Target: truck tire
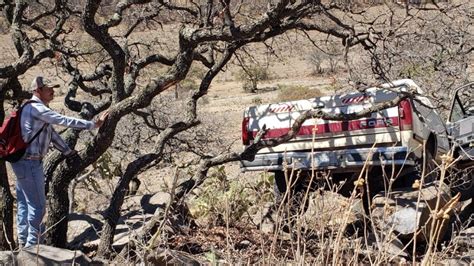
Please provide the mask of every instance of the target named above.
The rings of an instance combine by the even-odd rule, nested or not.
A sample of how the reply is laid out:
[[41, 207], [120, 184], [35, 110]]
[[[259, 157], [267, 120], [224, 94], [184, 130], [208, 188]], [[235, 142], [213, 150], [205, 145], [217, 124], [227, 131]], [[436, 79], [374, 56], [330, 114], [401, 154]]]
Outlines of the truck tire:
[[416, 180], [422, 180], [423, 176], [423, 171], [424, 165], [426, 162], [425, 170], [425, 174], [424, 178], [423, 183], [426, 184], [436, 181], [439, 177], [439, 172], [437, 168], [436, 164], [433, 159], [434, 159], [433, 151], [431, 149], [427, 149], [424, 153], [425, 161], [422, 156], [421, 158], [415, 158], [415, 166], [411, 169], [414, 171], [408, 171], [408, 173], [398, 177], [394, 184], [394, 188], [411, 187]]
[[[426, 158], [425, 177], [425, 183], [432, 182], [438, 179], [439, 177], [439, 171], [438, 171], [436, 163], [434, 161], [434, 156], [433, 151], [427, 150], [424, 154]], [[420, 162], [420, 178], [423, 172], [423, 159], [421, 159]]]
[[[275, 199], [275, 205], [277, 208], [282, 204], [289, 204], [290, 210], [297, 210], [299, 207], [306, 191], [309, 183], [308, 174], [305, 170], [297, 173], [295, 170], [292, 177], [290, 172], [287, 173], [287, 178], [284, 171], [276, 171], [275, 174], [274, 195]], [[305, 202], [304, 210], [306, 210], [308, 206], [308, 202]], [[291, 184], [287, 184], [286, 179], [291, 179]]]
[[285, 173], [282, 171], [277, 171], [276, 173], [275, 171], [274, 178], [275, 182], [274, 183], [274, 194], [275, 202], [277, 205], [281, 203], [282, 198], [284, 195], [286, 191], [286, 186]]

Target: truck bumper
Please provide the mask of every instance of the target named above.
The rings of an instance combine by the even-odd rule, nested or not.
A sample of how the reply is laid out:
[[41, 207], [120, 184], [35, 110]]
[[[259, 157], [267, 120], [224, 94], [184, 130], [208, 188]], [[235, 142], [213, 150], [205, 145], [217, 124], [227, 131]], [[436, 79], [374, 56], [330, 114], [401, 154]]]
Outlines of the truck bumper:
[[409, 149], [405, 147], [379, 147], [375, 148], [362, 148], [336, 151], [310, 152], [293, 152], [279, 153], [257, 154], [253, 161], [241, 161], [241, 171], [276, 171], [288, 168], [307, 170], [313, 169], [318, 170], [325, 170], [336, 169], [341, 171], [347, 171], [361, 169], [365, 164], [375, 166], [397, 166], [404, 165], [411, 166], [415, 164], [414, 160], [409, 155]]

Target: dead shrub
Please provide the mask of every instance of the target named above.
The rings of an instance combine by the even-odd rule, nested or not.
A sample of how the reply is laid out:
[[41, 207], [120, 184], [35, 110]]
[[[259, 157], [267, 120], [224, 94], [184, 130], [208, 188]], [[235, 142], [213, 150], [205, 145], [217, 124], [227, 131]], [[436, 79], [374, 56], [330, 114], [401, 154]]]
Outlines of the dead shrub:
[[279, 89], [278, 97], [277, 99], [281, 102], [299, 100], [304, 99], [308, 99], [322, 96], [323, 94], [319, 89], [311, 88], [305, 86], [297, 85], [278, 85]]
[[0, 18], [0, 33], [2, 34], [4, 34], [8, 33], [9, 29], [9, 24], [5, 18], [1, 17]]
[[306, 59], [311, 66], [312, 68], [312, 75], [318, 75], [323, 73], [324, 72], [323, 67], [322, 65], [325, 58], [325, 54], [319, 50], [315, 50], [311, 52], [310, 52], [307, 58]]
[[312, 69], [312, 75], [320, 75], [326, 73], [336, 73], [339, 69], [339, 63], [342, 59], [342, 51], [340, 47], [336, 43], [332, 42], [329, 42], [325, 44], [324, 50], [320, 49], [315, 49], [309, 53], [306, 59], [307, 62], [311, 65]]

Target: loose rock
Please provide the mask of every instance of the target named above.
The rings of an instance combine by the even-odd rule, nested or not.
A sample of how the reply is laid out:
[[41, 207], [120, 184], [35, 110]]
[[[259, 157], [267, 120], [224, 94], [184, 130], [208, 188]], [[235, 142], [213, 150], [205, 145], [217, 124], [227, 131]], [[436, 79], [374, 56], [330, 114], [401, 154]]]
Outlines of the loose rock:
[[76, 250], [72, 250], [62, 249], [50, 246], [43, 245], [39, 245], [23, 249], [16, 254], [10, 251], [6, 251], [0, 252], [0, 263], [4, 265], [13, 265], [11, 264], [20, 265], [71, 265], [75, 264], [82, 265], [87, 265], [93, 262], [89, 258], [80, 251]]
[[[436, 215], [431, 211], [435, 209], [439, 194], [439, 208], [445, 206], [451, 199], [451, 193], [446, 185], [433, 184], [419, 190], [414, 190], [410, 188], [401, 189], [390, 192], [388, 196], [383, 192], [374, 197], [372, 203], [372, 214], [376, 225], [382, 230], [392, 230], [397, 233], [399, 238], [411, 239], [416, 232], [419, 239], [425, 241], [429, 240], [432, 224], [432, 218]], [[448, 221], [442, 217], [436, 217], [436, 228], [439, 228], [439, 238], [441, 239], [445, 232]]]

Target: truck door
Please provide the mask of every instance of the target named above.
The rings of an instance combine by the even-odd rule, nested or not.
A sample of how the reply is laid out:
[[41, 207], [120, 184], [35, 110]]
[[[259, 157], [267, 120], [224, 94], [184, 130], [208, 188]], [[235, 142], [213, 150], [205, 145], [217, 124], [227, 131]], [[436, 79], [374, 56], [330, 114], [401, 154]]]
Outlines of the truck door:
[[464, 161], [470, 161], [474, 162], [474, 92], [474, 82], [473, 82], [456, 89], [452, 104], [448, 122], [448, 132], [452, 138], [455, 148]]

